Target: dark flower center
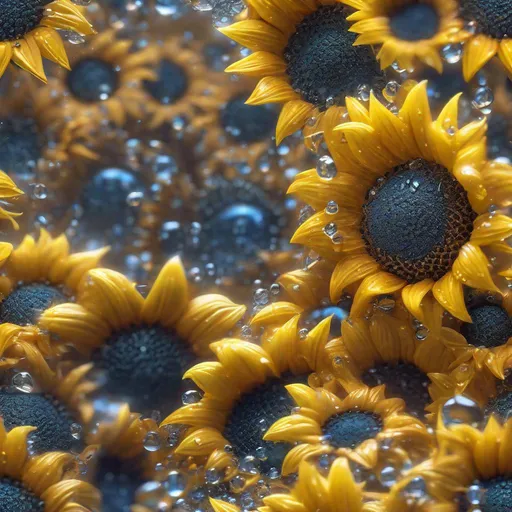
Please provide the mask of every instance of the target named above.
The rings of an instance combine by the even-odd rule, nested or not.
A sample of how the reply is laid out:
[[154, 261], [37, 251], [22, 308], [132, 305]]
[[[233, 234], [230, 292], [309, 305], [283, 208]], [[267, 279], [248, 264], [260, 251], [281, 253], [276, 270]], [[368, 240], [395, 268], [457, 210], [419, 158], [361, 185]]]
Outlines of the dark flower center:
[[462, 325], [461, 330], [462, 333], [470, 344], [479, 347], [494, 348], [505, 344], [512, 335], [512, 319], [508, 314], [506, 310], [499, 306], [490, 304], [472, 308], [469, 312], [473, 323], [466, 323]]
[[369, 439], [375, 438], [377, 434], [381, 431], [383, 426], [381, 418], [377, 415], [373, 413], [365, 411], [346, 411], [331, 417], [322, 427], [323, 434], [327, 437], [328, 444], [337, 448], [354, 448]]
[[171, 105], [180, 99], [186, 92], [188, 85], [188, 77], [183, 67], [169, 60], [161, 60], [157, 69], [158, 79], [154, 81], [144, 80], [144, 87], [149, 94], [157, 101], [164, 105]]
[[478, 508], [483, 512], [509, 512], [511, 508], [512, 498], [512, 480], [504, 477], [500, 477], [483, 482], [483, 486], [485, 489], [481, 504]]
[[295, 32], [290, 38], [284, 52], [284, 58], [287, 64], [287, 72], [294, 90], [301, 94], [303, 99], [322, 109], [326, 108], [330, 104], [344, 105], [346, 95], [355, 96], [360, 85], [382, 86], [386, 85], [374, 54], [368, 45], [353, 46], [357, 34], [348, 31], [349, 27], [344, 8], [339, 4], [319, 7], [315, 12], [307, 16], [296, 27]]
[[369, 254], [389, 272], [412, 284], [429, 278], [437, 280], [444, 276], [451, 268], [462, 246], [469, 240], [476, 215], [473, 211], [463, 188], [444, 167], [420, 158], [398, 166], [379, 180], [369, 192], [363, 208], [361, 232]]
[[123, 461], [115, 457], [103, 456], [98, 462], [95, 479], [95, 485], [100, 491], [102, 495], [102, 504], [103, 510], [110, 512], [131, 512], [135, 499], [136, 491], [143, 483], [137, 470], [137, 461], [129, 460]]
[[460, 0], [461, 11], [461, 15], [465, 21], [469, 22], [476, 21], [479, 31], [495, 39], [502, 39], [512, 37], [512, 0]]
[[37, 126], [33, 119], [16, 117], [0, 119], [0, 142], [2, 150], [0, 153], [0, 169], [11, 175], [21, 176], [25, 175], [35, 168], [37, 162], [41, 156], [42, 147]]
[[55, 305], [67, 302], [69, 301], [62, 291], [53, 286], [44, 284], [30, 284], [20, 286], [11, 292], [0, 305], [0, 322], [5, 323], [10, 323], [23, 326], [36, 324], [41, 314], [46, 310]]
[[126, 226], [133, 218], [133, 210], [129, 205], [128, 197], [131, 193], [144, 190], [144, 186], [139, 176], [125, 169], [113, 168], [106, 168], [95, 174], [83, 190], [81, 203], [85, 222], [99, 230], [104, 230], [116, 225]]
[[438, 13], [432, 5], [423, 3], [417, 4], [409, 4], [400, 8], [391, 14], [389, 22], [391, 31], [396, 38], [408, 41], [416, 41], [430, 39], [436, 35], [438, 31], [440, 22]]
[[52, 0], [2, 0], [0, 3], [0, 18], [2, 22], [0, 25], [0, 41], [9, 41], [21, 38], [29, 32], [36, 28], [42, 20], [46, 6]]
[[509, 419], [512, 414], [512, 391], [506, 388], [500, 392], [497, 396], [491, 399], [487, 404], [485, 408], [485, 416], [488, 417], [492, 414], [496, 415], [501, 421], [505, 421]]
[[275, 128], [278, 116], [276, 110], [272, 105], [257, 106], [246, 105], [247, 95], [235, 97], [229, 101], [221, 113], [221, 123], [226, 133], [238, 143], [247, 144], [261, 141], [270, 138]]
[[20, 482], [4, 477], [0, 479], [0, 508], [1, 512], [44, 512], [45, 508], [44, 501], [37, 497]]
[[386, 363], [377, 365], [368, 370], [362, 375], [362, 379], [365, 384], [372, 387], [382, 385], [386, 385], [386, 397], [391, 398], [402, 398], [405, 402], [409, 413], [419, 417], [423, 417], [425, 408], [431, 401], [428, 389], [430, 381], [426, 374], [416, 366], [409, 363], [400, 362], [398, 363]]
[[79, 100], [86, 103], [92, 103], [104, 101], [111, 97], [115, 93], [119, 86], [119, 76], [112, 64], [103, 60], [96, 58], [84, 58], [75, 64], [73, 68], [68, 74], [67, 81], [68, 87], [74, 96]]
[[73, 436], [72, 425], [74, 421], [67, 409], [51, 395], [33, 393], [11, 392], [0, 392], [0, 414], [3, 418], [6, 430], [10, 430], [19, 426], [32, 426], [38, 429], [31, 434], [34, 452], [39, 453], [54, 451], [69, 451], [76, 445], [77, 441]]
[[206, 258], [214, 263], [219, 273], [232, 275], [237, 264], [255, 259], [261, 250], [272, 250], [276, 248], [281, 234], [287, 223], [287, 218], [280, 206], [273, 201], [264, 190], [249, 182], [238, 180], [231, 181], [223, 180], [215, 180], [206, 196], [199, 203], [199, 210], [202, 216], [201, 242], [198, 253], [198, 257]]
[[223, 434], [233, 448], [235, 455], [241, 458], [248, 456], [258, 456], [262, 448], [266, 455], [260, 466], [262, 471], [265, 472], [274, 467], [280, 470], [285, 456], [290, 447], [287, 443], [274, 443], [262, 440], [266, 432], [277, 420], [290, 414], [292, 409], [296, 405], [284, 386], [294, 383], [306, 383], [308, 376], [295, 376], [288, 374], [279, 379], [271, 379], [249, 392], [244, 394], [234, 406], [226, 424]]
[[158, 325], [135, 327], [113, 333], [109, 339], [95, 352], [94, 357], [97, 367], [105, 370], [107, 379], [106, 391], [130, 403], [134, 410], [146, 412], [164, 407], [173, 409], [179, 406], [184, 386], [182, 379], [184, 373], [194, 360], [194, 356], [186, 343], [172, 330]]

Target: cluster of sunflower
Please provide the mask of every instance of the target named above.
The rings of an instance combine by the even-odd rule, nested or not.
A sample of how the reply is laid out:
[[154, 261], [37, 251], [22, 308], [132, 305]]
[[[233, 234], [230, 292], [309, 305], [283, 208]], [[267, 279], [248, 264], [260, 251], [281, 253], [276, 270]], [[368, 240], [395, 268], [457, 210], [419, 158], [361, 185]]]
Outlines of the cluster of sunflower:
[[[163, 512], [171, 510], [229, 512], [506, 512], [512, 500], [512, 245], [512, 144], [511, 140], [512, 0], [247, 0], [247, 8], [213, 35], [200, 15], [169, 8], [170, 2], [38, 0], [0, 0], [0, 88], [6, 102], [1, 106], [0, 219], [5, 240], [0, 243], [0, 511], [5, 512]], [[24, 238], [6, 242], [16, 229]], [[314, 157], [317, 167], [303, 171]]]

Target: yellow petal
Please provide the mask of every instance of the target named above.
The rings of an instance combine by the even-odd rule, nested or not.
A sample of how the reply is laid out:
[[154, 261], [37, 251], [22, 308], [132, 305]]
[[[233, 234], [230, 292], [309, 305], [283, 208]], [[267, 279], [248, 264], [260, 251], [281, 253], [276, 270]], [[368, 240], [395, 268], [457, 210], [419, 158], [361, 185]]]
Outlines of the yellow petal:
[[330, 298], [333, 303], [339, 301], [345, 289], [350, 285], [365, 278], [369, 275], [377, 273], [380, 267], [378, 263], [370, 256], [366, 254], [359, 254], [361, 255], [350, 256], [338, 263], [332, 275], [330, 283]]
[[286, 476], [292, 473], [296, 473], [301, 462], [310, 458], [315, 458], [325, 453], [329, 453], [331, 450], [330, 446], [319, 443], [313, 444], [300, 444], [292, 448], [286, 455], [282, 468], [282, 474]]
[[350, 315], [356, 317], [364, 316], [369, 306], [370, 301], [376, 296], [394, 293], [404, 287], [406, 283], [405, 281], [398, 277], [386, 272], [379, 272], [379, 273], [368, 276], [362, 282], [356, 292], [351, 310]]
[[238, 73], [249, 76], [266, 76], [283, 75], [286, 71], [286, 64], [283, 59], [269, 52], [258, 51], [230, 65], [225, 71], [229, 73]]
[[209, 354], [208, 344], [215, 340], [227, 335], [244, 315], [246, 311], [246, 306], [235, 304], [225, 296], [214, 294], [209, 294], [192, 299], [188, 304], [187, 308], [175, 326], [176, 330], [181, 337], [192, 345], [197, 354]]
[[41, 21], [41, 25], [63, 30], [71, 30], [83, 35], [93, 35], [95, 32], [91, 25], [80, 11], [78, 7], [69, 2], [64, 2], [59, 0], [55, 0], [47, 5], [45, 15]]
[[33, 31], [33, 35], [43, 57], [52, 61], [69, 70], [70, 70], [69, 62], [64, 45], [60, 36], [56, 30], [48, 27], [40, 27]]
[[499, 45], [498, 41], [483, 34], [479, 34], [472, 37], [469, 41], [465, 43], [463, 54], [463, 72], [464, 78], [468, 83], [480, 69], [497, 53]]
[[209, 498], [210, 503], [214, 511], [215, 512], [240, 512], [240, 510], [237, 506], [218, 499]]
[[46, 83], [47, 79], [44, 71], [41, 53], [32, 35], [28, 34], [22, 39], [16, 42], [12, 49], [12, 60], [21, 68], [29, 72], [42, 81]]
[[251, 19], [234, 23], [226, 27], [218, 29], [221, 33], [243, 46], [248, 48], [253, 51], [264, 51], [279, 54], [287, 44], [287, 38], [278, 30], [262, 20], [255, 20]]
[[512, 38], [505, 38], [500, 41], [498, 51], [498, 55], [500, 59], [507, 71], [509, 75], [512, 75]]
[[405, 286], [402, 292], [402, 299], [406, 308], [416, 318], [422, 322], [425, 320], [422, 307], [422, 301], [432, 288], [435, 282], [431, 279], [426, 279], [417, 283]]
[[294, 443], [298, 442], [311, 443], [318, 443], [322, 434], [322, 430], [319, 424], [314, 420], [306, 416], [299, 414], [291, 414], [280, 419], [275, 422], [264, 435], [263, 439], [269, 441]]
[[493, 243], [502, 241], [512, 236], [512, 218], [505, 215], [498, 214], [494, 215], [486, 214], [478, 217], [474, 223], [474, 228], [470, 239], [473, 244], [481, 246], [489, 245]]
[[287, 137], [303, 127], [314, 111], [314, 107], [310, 103], [300, 100], [286, 102], [281, 111], [276, 128], [276, 144], [278, 145]]
[[250, 324], [253, 326], [266, 326], [274, 324], [277, 325], [281, 325], [285, 323], [293, 317], [302, 313], [303, 309], [299, 306], [290, 302], [281, 301], [268, 305], [261, 310], [251, 319]]
[[12, 52], [11, 45], [8, 43], [0, 43], [0, 77], [3, 75], [10, 61], [12, 56]]
[[489, 261], [483, 252], [478, 246], [468, 242], [460, 249], [459, 254], [453, 265], [452, 271], [454, 276], [468, 286], [478, 289], [492, 291], [499, 293], [500, 291], [493, 281], [489, 269]]
[[189, 300], [187, 279], [180, 258], [176, 256], [167, 262], [161, 270], [147, 297], [144, 302], [141, 315], [142, 321], [148, 324], [159, 323], [166, 327], [171, 327], [181, 317], [187, 306]]
[[294, 91], [285, 79], [279, 77], [269, 76], [261, 79], [255, 88], [251, 96], [247, 99], [246, 103], [250, 105], [260, 105], [270, 103], [285, 103], [290, 101], [299, 100], [300, 96]]
[[436, 282], [433, 288], [433, 294], [437, 301], [450, 313], [457, 318], [470, 324], [472, 321], [465, 304], [463, 286], [461, 282], [450, 272], [449, 272], [439, 280]]
[[82, 283], [78, 302], [91, 312], [103, 318], [115, 329], [120, 329], [139, 322], [144, 299], [127, 278], [118, 272], [108, 269], [92, 269]]
[[209, 428], [203, 428], [195, 431], [182, 440], [182, 441], [176, 449], [176, 453], [179, 455], [196, 456], [207, 456], [217, 449], [221, 450], [225, 446], [229, 444], [223, 436], [217, 430]]

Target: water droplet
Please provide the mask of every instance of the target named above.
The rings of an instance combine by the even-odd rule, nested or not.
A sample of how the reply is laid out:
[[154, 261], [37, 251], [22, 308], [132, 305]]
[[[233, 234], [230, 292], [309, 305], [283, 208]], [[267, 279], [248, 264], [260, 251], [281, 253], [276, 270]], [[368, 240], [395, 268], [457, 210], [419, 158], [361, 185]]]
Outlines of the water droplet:
[[188, 405], [200, 402], [202, 398], [202, 394], [200, 391], [196, 390], [188, 390], [183, 393], [182, 397], [182, 401], [183, 405]]
[[324, 179], [329, 180], [333, 179], [337, 175], [337, 170], [334, 161], [331, 156], [327, 155], [323, 155], [318, 159], [316, 168], [318, 176]]
[[34, 384], [33, 379], [30, 373], [26, 372], [19, 372], [13, 376], [12, 381], [12, 385], [19, 391], [26, 393], [32, 392], [34, 388]]
[[462, 54], [462, 45], [457, 43], [458, 44], [449, 44], [443, 47], [441, 51], [442, 56], [445, 61], [450, 64], [454, 64], [460, 61]]
[[147, 433], [144, 439], [143, 443], [144, 447], [147, 451], [154, 452], [159, 450], [161, 446], [161, 441], [160, 436], [157, 431], [156, 433], [152, 431]]
[[447, 400], [442, 408], [442, 417], [443, 421], [446, 426], [460, 424], [468, 424], [476, 427], [480, 425], [484, 418], [483, 412], [479, 405], [472, 399], [463, 395], [456, 395], [456, 396]]
[[187, 480], [184, 474], [181, 472], [173, 470], [169, 472], [167, 479], [165, 483], [168, 495], [174, 498], [180, 497], [186, 489], [187, 485]]
[[328, 215], [333, 215], [337, 213], [338, 213], [339, 209], [338, 204], [334, 201], [329, 201], [326, 206], [325, 211]]

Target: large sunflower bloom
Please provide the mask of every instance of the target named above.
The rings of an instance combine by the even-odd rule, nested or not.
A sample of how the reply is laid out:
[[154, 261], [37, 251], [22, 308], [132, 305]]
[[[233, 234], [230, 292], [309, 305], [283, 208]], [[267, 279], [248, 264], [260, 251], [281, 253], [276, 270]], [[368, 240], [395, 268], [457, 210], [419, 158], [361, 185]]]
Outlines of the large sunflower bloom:
[[46, 58], [69, 70], [69, 62], [62, 40], [57, 30], [68, 30], [83, 35], [90, 35], [96, 33], [91, 25], [82, 14], [79, 8], [69, 0], [7, 0], [0, 5], [0, 18], [2, 22], [0, 33], [0, 76], [3, 75], [10, 61], [46, 83], [46, 76], [44, 71], [42, 57]]
[[0, 446], [2, 454], [2, 459], [0, 463], [0, 473], [2, 480], [0, 498], [5, 509], [20, 512], [87, 512], [92, 509], [98, 509], [100, 505], [100, 499], [98, 491], [88, 483], [70, 478], [69, 466], [73, 461], [73, 455], [62, 452], [51, 452], [29, 458], [27, 441], [28, 435], [36, 429], [30, 426], [17, 427], [6, 433], [3, 423], [0, 419]]
[[273, 329], [264, 336], [261, 346], [237, 339], [225, 339], [210, 345], [218, 360], [197, 364], [185, 374], [185, 378], [191, 378], [204, 392], [204, 396], [198, 403], [187, 405], [174, 412], [163, 421], [162, 425], [176, 424], [189, 426], [186, 434], [175, 450], [178, 455], [190, 456], [206, 462], [206, 468], [219, 471], [224, 478], [230, 479], [239, 472], [233, 455], [242, 459], [253, 457], [260, 462], [260, 470], [265, 474], [275, 468], [279, 471], [288, 445], [263, 441], [263, 434], [278, 419], [289, 414], [294, 404], [285, 387], [288, 384], [307, 381], [320, 385], [325, 382], [331, 382], [329, 361], [324, 350], [329, 335], [330, 319], [326, 319], [308, 333], [306, 339], [300, 339], [298, 329], [298, 318], [297, 314], [279, 328]]
[[330, 110], [336, 116], [343, 112], [346, 96], [356, 94], [362, 85], [382, 88], [385, 84], [372, 49], [368, 46], [352, 46], [357, 36], [350, 32], [346, 17], [348, 12], [345, 5], [352, 2], [341, 0], [299, 0], [295, 1], [267, 0], [248, 0], [249, 10], [248, 18], [220, 30], [226, 35], [255, 53], [229, 66], [226, 71], [262, 78], [247, 102], [252, 105], [260, 105], [266, 103], [282, 103], [283, 107], [276, 127], [276, 138], [278, 144], [287, 136], [304, 127], [309, 120], [321, 125], [321, 120]]
[[57, 303], [62, 303], [73, 298], [77, 293], [80, 283], [87, 271], [95, 267], [109, 248], [104, 248], [88, 252], [70, 253], [69, 242], [64, 234], [54, 239], [46, 230], [42, 229], [38, 241], [29, 235], [25, 236], [19, 246], [14, 250], [1, 269], [0, 286], [1, 301], [0, 306], [0, 329], [1, 353], [4, 358], [0, 363], [3, 368], [16, 366], [21, 357], [30, 358], [35, 346], [45, 355], [60, 352], [59, 347], [50, 347], [48, 337], [39, 323], [42, 312]]
[[347, 392], [359, 389], [363, 386], [385, 385], [387, 398], [402, 398], [406, 404], [406, 411], [420, 417], [425, 413], [425, 408], [438, 399], [441, 392], [429, 377], [430, 373], [446, 373], [454, 359], [453, 354], [433, 334], [429, 334], [426, 339], [422, 331], [416, 331], [409, 322], [376, 312], [369, 321], [365, 319], [354, 319], [342, 322], [341, 337], [330, 342], [327, 349], [333, 360], [335, 374]]
[[359, 34], [354, 45], [373, 44], [382, 45], [377, 57], [380, 61], [382, 68], [386, 68], [396, 61], [400, 67], [409, 70], [413, 69], [416, 58], [441, 73], [443, 68], [442, 60], [439, 54], [439, 48], [448, 44], [460, 43], [463, 39], [463, 22], [458, 17], [458, 0], [427, 0], [423, 2], [418, 2], [411, 0], [346, 0], [346, 2], [357, 10], [346, 19], [354, 23], [349, 30]]
[[246, 307], [235, 304], [221, 295], [205, 295], [190, 299], [185, 272], [179, 258], [175, 257], [165, 264], [145, 299], [129, 279], [117, 272], [106, 269], [97, 269], [90, 271], [78, 290], [76, 303], [60, 304], [44, 312], [39, 322], [60, 342], [70, 344], [83, 353], [92, 354], [96, 369], [106, 373], [106, 391], [135, 404], [134, 410], [145, 411], [164, 406], [174, 407], [181, 398], [181, 379], [184, 372], [196, 357], [208, 355], [208, 343], [227, 334], [244, 315]]
[[512, 6], [509, 0], [502, 2], [498, 0], [459, 0], [461, 18], [471, 27], [466, 35], [467, 39], [464, 45], [463, 54], [463, 69], [464, 77], [468, 82], [490, 60], [497, 54], [508, 74], [512, 74], [512, 18], [510, 14]]
[[51, 122], [60, 125], [74, 119], [88, 118], [92, 128], [98, 128], [106, 119], [117, 126], [124, 126], [129, 116], [139, 119], [141, 114], [140, 91], [145, 80], [155, 80], [155, 73], [149, 66], [154, 63], [151, 59], [152, 53], [144, 50], [132, 51], [132, 41], [125, 39], [119, 39], [117, 31], [111, 28], [91, 39], [86, 48], [73, 59], [71, 71], [62, 71], [59, 77], [52, 79], [48, 87], [41, 92], [37, 105], [38, 111]]
[[272, 425], [263, 438], [275, 442], [287, 442], [295, 445], [286, 455], [283, 465], [283, 475], [296, 472], [302, 460], [324, 454], [347, 457], [357, 463], [369, 468], [375, 467], [379, 461], [379, 444], [386, 439], [394, 439], [394, 446], [400, 445], [411, 452], [416, 451], [416, 455], [428, 453], [430, 438], [426, 427], [417, 419], [404, 413], [405, 403], [399, 398], [386, 399], [384, 395], [384, 386], [369, 388], [365, 386], [351, 392], [344, 398], [326, 389], [314, 389], [301, 384], [293, 384], [285, 387], [299, 408], [298, 412], [282, 418]]
[[298, 175], [290, 190], [318, 211], [297, 229], [292, 242], [305, 244], [327, 258], [339, 261], [331, 279], [331, 298], [334, 303], [348, 286], [354, 285], [356, 290], [351, 315], [355, 317], [364, 315], [371, 301], [378, 296], [399, 292], [406, 307], [419, 321], [424, 321], [424, 299], [431, 291], [437, 301], [455, 317], [466, 322], [472, 322], [464, 301], [464, 285], [492, 291], [498, 291], [489, 271], [489, 260], [482, 249], [488, 246], [499, 247], [501, 242], [512, 234], [512, 219], [493, 210], [511, 205], [512, 169], [508, 164], [486, 161], [486, 119], [457, 128], [458, 96], [449, 102], [436, 120], [432, 120], [424, 81], [410, 91], [397, 116], [391, 112], [372, 95], [369, 111], [359, 101], [350, 100], [348, 106], [351, 122], [338, 126], [339, 136], [331, 152], [338, 172], [333, 179], [322, 179], [314, 169]]

